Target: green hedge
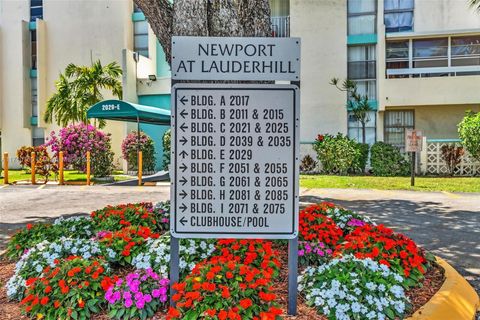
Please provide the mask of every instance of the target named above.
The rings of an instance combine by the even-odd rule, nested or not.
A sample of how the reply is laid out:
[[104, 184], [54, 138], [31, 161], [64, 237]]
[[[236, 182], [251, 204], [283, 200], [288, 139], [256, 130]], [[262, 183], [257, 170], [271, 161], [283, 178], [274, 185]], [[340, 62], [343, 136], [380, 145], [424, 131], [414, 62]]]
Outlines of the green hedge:
[[377, 176], [406, 176], [410, 174], [410, 163], [400, 151], [397, 147], [383, 142], [376, 142], [371, 148], [371, 155], [370, 162], [372, 169], [373, 174]]

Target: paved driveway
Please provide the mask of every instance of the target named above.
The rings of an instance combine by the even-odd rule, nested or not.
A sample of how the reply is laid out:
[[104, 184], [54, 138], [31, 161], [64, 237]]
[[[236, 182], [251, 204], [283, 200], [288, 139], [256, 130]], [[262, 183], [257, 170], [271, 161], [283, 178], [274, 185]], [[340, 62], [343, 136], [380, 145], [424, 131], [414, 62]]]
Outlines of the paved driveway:
[[[421, 245], [450, 262], [480, 290], [480, 194], [460, 194], [427, 192], [338, 189], [302, 189], [300, 201], [304, 204], [326, 200], [366, 214], [376, 221], [384, 224], [408, 235]], [[30, 222], [35, 222], [63, 215], [73, 215], [84, 214], [107, 205], [131, 202], [165, 200], [169, 198], [169, 185], [153, 187], [57, 186], [14, 186], [0, 187], [0, 250], [5, 247], [8, 234]]]

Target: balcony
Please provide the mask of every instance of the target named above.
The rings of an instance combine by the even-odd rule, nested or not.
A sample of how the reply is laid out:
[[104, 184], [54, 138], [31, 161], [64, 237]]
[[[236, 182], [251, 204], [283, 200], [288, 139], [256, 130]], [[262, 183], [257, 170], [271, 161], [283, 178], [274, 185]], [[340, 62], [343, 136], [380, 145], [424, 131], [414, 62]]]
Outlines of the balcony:
[[288, 16], [277, 16], [275, 17], [271, 17], [271, 21], [272, 37], [290, 37], [290, 17]]

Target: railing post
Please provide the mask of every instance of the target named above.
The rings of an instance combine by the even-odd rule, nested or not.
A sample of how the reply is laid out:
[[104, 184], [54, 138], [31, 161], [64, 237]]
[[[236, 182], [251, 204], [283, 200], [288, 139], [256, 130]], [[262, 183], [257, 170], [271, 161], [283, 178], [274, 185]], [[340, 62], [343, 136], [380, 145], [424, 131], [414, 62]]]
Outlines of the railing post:
[[59, 168], [59, 185], [63, 185], [64, 183], [64, 166], [63, 151], [60, 151], [58, 156]]
[[86, 180], [87, 178], [86, 184], [87, 186], [90, 185], [90, 176], [91, 172], [90, 163], [90, 151], [87, 151], [86, 156], [86, 176], [87, 174]]
[[8, 177], [8, 152], [4, 152], [3, 157], [3, 162], [4, 180], [4, 184], [9, 184]]
[[32, 185], [36, 184], [35, 173], [36, 175], [36, 169], [35, 171], [36, 163], [36, 156], [35, 152], [31, 152], [31, 181]]
[[143, 166], [143, 156], [142, 151], [138, 151], [138, 186], [141, 186], [142, 184]]

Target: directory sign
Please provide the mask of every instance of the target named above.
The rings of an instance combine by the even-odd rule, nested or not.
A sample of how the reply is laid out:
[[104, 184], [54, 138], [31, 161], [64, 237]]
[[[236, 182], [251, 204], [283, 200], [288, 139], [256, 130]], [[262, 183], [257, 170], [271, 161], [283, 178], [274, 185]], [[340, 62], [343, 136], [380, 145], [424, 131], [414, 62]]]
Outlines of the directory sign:
[[293, 85], [266, 85], [250, 84], [240, 85], [218, 84], [177, 84], [172, 87], [172, 214], [171, 231], [173, 236], [181, 238], [262, 238], [285, 239], [294, 238], [298, 232], [298, 174], [299, 132], [299, 88]]

